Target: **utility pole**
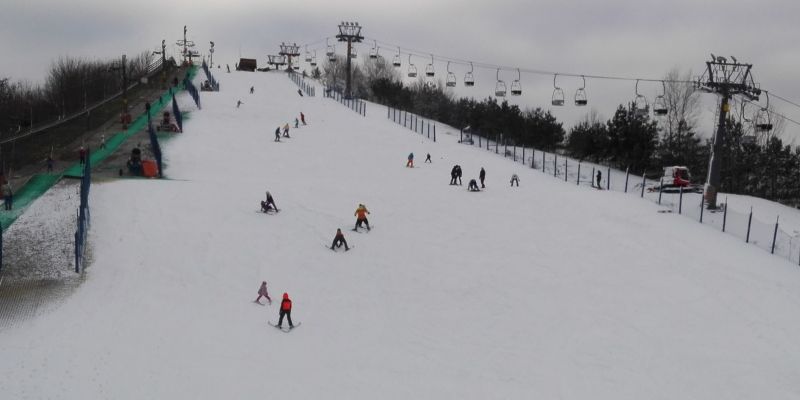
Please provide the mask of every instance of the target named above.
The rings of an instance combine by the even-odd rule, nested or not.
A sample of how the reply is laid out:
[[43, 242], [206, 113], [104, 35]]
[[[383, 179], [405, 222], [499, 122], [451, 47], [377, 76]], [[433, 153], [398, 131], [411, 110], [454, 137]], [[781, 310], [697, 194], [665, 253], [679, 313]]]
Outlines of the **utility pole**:
[[193, 41], [187, 40], [187, 27], [185, 24], [183, 31], [183, 40], [179, 40], [175, 43], [180, 46], [183, 46], [183, 50], [184, 64], [188, 65], [189, 61], [190, 61], [192, 56], [189, 49], [190, 47], [194, 47], [195, 45]]
[[166, 46], [165, 44], [165, 40], [162, 40], [161, 49], [161, 51], [154, 51], [153, 54], [158, 55], [162, 55], [162, 67], [161, 65], [162, 73], [162, 89], [166, 89], [166, 61], [165, 54], [166, 54], [165, 50]]
[[339, 26], [339, 34], [335, 37], [341, 42], [347, 42], [346, 67], [346, 79], [345, 98], [349, 100], [352, 96], [351, 87], [351, 65], [352, 43], [358, 43], [362, 42], [364, 38], [361, 34], [361, 26], [356, 22], [342, 22]]
[[752, 64], [739, 63], [733, 56], [731, 63], [724, 57], [716, 57], [711, 53], [711, 61], [706, 62], [707, 68], [696, 84], [698, 89], [705, 92], [718, 94], [721, 98], [718, 125], [714, 138], [705, 191], [705, 198], [708, 209], [716, 209], [717, 193], [720, 187], [721, 181], [720, 165], [726, 132], [726, 125], [727, 115], [730, 110], [730, 101], [733, 96], [740, 95], [752, 101], [757, 101], [761, 92], [754, 82], [751, 73]]
[[289, 45], [282, 42], [280, 46], [280, 50], [279, 55], [286, 57], [287, 65], [287, 71], [292, 71], [292, 58], [300, 56], [299, 50], [299, 46], [295, 44]]
[[213, 68], [213, 61], [214, 45], [215, 45], [213, 41], [210, 41], [210, 47], [209, 51], [210, 57], [210, 63], [209, 68]]

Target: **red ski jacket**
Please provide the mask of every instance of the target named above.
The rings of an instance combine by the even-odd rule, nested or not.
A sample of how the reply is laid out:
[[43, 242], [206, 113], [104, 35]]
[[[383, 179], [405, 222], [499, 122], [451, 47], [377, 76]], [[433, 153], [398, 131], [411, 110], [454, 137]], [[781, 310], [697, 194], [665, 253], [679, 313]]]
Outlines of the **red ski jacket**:
[[291, 311], [292, 307], [292, 302], [290, 299], [286, 298], [284, 298], [281, 303], [281, 311]]

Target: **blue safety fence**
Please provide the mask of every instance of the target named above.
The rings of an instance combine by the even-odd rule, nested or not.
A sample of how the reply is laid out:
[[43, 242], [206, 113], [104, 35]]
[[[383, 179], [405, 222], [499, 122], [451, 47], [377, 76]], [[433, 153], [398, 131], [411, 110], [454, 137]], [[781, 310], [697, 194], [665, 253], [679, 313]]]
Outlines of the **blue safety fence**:
[[201, 86], [201, 91], [219, 91], [219, 84], [216, 80], [213, 75], [210, 71], [207, 64], [204, 59], [201, 66], [206, 76], [207, 80]]
[[348, 98], [340, 92], [332, 87], [329, 86], [324, 89], [324, 97], [332, 99], [342, 104], [361, 115], [364, 116], [366, 115], [366, 102], [360, 99], [354, 98]]
[[82, 269], [85, 257], [88, 232], [90, 221], [89, 204], [88, 200], [91, 183], [91, 163], [90, 150], [87, 148], [85, 160], [83, 167], [83, 172], [80, 185], [80, 202], [77, 214], [77, 229], [75, 235], [75, 272], [80, 273]]

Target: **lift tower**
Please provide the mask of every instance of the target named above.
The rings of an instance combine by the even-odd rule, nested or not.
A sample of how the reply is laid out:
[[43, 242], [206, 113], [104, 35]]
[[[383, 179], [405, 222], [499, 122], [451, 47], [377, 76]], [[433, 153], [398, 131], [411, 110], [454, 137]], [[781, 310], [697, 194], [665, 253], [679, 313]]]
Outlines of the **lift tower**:
[[761, 92], [754, 82], [751, 73], [752, 64], [739, 63], [733, 56], [731, 63], [724, 57], [716, 57], [711, 53], [711, 61], [706, 61], [707, 69], [696, 83], [697, 89], [708, 93], [715, 93], [721, 97], [717, 131], [714, 136], [712, 151], [710, 156], [707, 180], [705, 191], [705, 198], [708, 209], [717, 209], [717, 194], [721, 181], [720, 171], [721, 155], [726, 134], [725, 130], [727, 114], [730, 110], [729, 102], [732, 97], [738, 95], [753, 101], [757, 101]]
[[349, 99], [352, 97], [351, 88], [351, 65], [352, 43], [358, 43], [362, 42], [364, 38], [361, 34], [361, 26], [356, 22], [343, 22], [338, 26], [339, 30], [339, 34], [335, 37], [341, 42], [347, 42], [347, 53], [346, 58], [347, 62], [346, 67], [346, 79], [345, 98]]

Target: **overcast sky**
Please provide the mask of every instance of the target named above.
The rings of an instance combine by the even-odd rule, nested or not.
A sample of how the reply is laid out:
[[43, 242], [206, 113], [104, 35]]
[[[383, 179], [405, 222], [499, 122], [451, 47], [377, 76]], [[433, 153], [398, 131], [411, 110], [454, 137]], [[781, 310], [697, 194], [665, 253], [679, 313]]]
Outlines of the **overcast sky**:
[[[215, 61], [233, 65], [240, 56], [254, 58], [264, 65], [267, 54], [275, 54], [281, 42], [307, 43], [336, 34], [339, 21], [359, 21], [364, 36], [439, 55], [523, 68], [584, 74], [660, 78], [673, 66], [699, 74], [712, 53], [754, 64], [753, 77], [763, 87], [800, 104], [800, 23], [800, 0], [747, 1], [695, 0], [518, 1], [504, 0], [472, 2], [447, 0], [371, 1], [294, 0], [290, 1], [236, 0], [209, 2], [181, 0], [145, 0], [123, 3], [94, 0], [4, 0], [0, 20], [0, 77], [42, 82], [51, 62], [60, 55], [91, 58], [106, 58], [158, 49], [162, 39], [167, 39], [168, 52], [175, 52], [185, 24], [200, 53], [206, 53], [211, 40], [215, 41]], [[559, 85], [567, 93], [567, 106], [554, 109], [554, 113], [569, 126], [593, 107], [608, 119], [618, 104], [632, 100], [634, 93], [633, 82], [588, 80], [586, 86], [590, 108], [575, 108], [569, 100], [581, 83], [576, 78], [559, 78]], [[523, 96], [509, 99], [523, 107], [549, 107], [553, 87], [552, 76], [522, 74]], [[457, 94], [483, 98], [493, 93], [495, 71], [476, 69], [476, 88], [457, 88]], [[800, 122], [800, 109], [772, 100], [781, 112]], [[640, 83], [640, 91], [651, 100], [660, 92], [660, 85]], [[704, 93], [704, 108], [712, 110], [715, 97]], [[517, 73], [505, 70], [500, 78], [510, 83]], [[704, 116], [701, 126], [708, 130], [714, 115]], [[461, 79], [465, 66], [457, 65], [450, 67]], [[415, 57], [414, 63], [422, 70], [429, 61]], [[364, 55], [373, 44], [365, 42], [358, 51]], [[786, 124], [790, 135], [800, 130], [796, 125]], [[436, 63], [437, 71], [444, 71], [445, 65]], [[317, 54], [322, 61], [324, 49]]]

